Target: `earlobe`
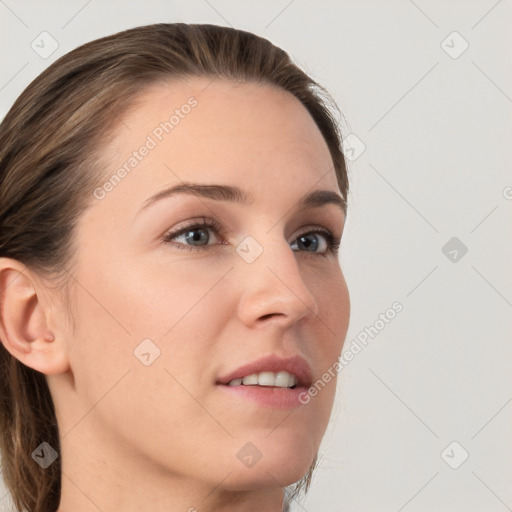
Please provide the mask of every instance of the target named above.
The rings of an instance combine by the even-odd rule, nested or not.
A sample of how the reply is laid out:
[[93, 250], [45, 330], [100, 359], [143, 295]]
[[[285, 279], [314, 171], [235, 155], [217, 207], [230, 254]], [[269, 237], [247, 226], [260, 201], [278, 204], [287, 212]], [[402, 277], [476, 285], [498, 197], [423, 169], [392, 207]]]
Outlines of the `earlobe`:
[[69, 363], [64, 342], [50, 330], [47, 324], [47, 312], [35, 285], [35, 275], [20, 262], [9, 258], [0, 258], [0, 339], [8, 352], [25, 365], [47, 375], [63, 373], [69, 369]]

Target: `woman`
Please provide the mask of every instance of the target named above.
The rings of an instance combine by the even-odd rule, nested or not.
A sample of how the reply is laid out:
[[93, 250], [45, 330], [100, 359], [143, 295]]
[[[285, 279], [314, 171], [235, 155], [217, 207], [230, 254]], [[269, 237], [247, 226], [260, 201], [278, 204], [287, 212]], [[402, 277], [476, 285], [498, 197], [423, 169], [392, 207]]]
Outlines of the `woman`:
[[1, 446], [3, 475], [18, 511], [42, 512], [131, 511], [287, 510], [294, 493], [307, 489], [333, 403], [336, 379], [332, 369], [341, 351], [349, 321], [349, 296], [337, 255], [345, 221], [348, 181], [338, 128], [321, 94], [323, 89], [292, 63], [287, 54], [266, 40], [243, 31], [218, 26], [177, 24], [142, 26], [91, 42], [63, 56], [32, 82], [14, 104], [0, 126], [0, 318]]

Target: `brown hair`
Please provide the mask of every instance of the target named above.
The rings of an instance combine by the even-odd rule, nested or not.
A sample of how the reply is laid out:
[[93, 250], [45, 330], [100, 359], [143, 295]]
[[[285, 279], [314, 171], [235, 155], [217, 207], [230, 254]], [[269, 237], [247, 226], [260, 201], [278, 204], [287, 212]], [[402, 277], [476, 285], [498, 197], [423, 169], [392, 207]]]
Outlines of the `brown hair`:
[[[347, 199], [348, 181], [339, 128], [331, 109], [338, 110], [330, 94], [294, 64], [287, 53], [265, 39], [248, 32], [214, 25], [174, 23], [149, 25], [123, 31], [85, 44], [58, 59], [33, 81], [18, 98], [0, 125], [0, 257], [11, 257], [44, 276], [68, 284], [71, 258], [76, 252], [73, 235], [77, 220], [90, 203], [92, 190], [101, 182], [103, 170], [97, 163], [108, 137], [137, 98], [151, 85], [174, 78], [196, 76], [217, 77], [270, 84], [293, 94], [307, 109], [321, 131], [330, 151], [340, 191]], [[3, 475], [17, 511], [54, 512], [59, 507], [61, 482], [61, 458], [44, 470], [32, 457], [32, 453], [44, 441], [60, 453], [58, 426], [53, 403], [45, 375], [22, 364], [0, 342], [0, 447]], [[309, 488], [313, 466], [295, 487], [288, 499]]]

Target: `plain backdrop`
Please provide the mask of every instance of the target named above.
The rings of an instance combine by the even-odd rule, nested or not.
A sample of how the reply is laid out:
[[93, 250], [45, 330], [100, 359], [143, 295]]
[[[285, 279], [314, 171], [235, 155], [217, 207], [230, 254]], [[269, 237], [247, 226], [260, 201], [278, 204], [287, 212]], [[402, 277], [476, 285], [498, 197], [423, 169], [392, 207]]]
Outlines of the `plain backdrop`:
[[[232, 0], [153, 1], [108, 1], [92, 0], [40, 1], [0, 0], [0, 118], [30, 81], [57, 58], [84, 42], [131, 27], [157, 22], [213, 23], [248, 30], [267, 38], [290, 53], [294, 60], [332, 93], [343, 114], [341, 124], [350, 165], [349, 215], [339, 257], [351, 292], [352, 317], [344, 350], [349, 350], [354, 339], [368, 336], [367, 345], [342, 369], [333, 416], [321, 448], [322, 458], [307, 499], [295, 504], [295, 510], [331, 512], [512, 511], [512, 328], [511, 217], [512, 203], [511, 147], [512, 121], [512, 1], [508, 0], [387, 0], [316, 1], [294, 0], [239, 2]], [[383, 327], [377, 320], [398, 300], [404, 309]], [[0, 487], [0, 510], [9, 510], [9, 495]]]

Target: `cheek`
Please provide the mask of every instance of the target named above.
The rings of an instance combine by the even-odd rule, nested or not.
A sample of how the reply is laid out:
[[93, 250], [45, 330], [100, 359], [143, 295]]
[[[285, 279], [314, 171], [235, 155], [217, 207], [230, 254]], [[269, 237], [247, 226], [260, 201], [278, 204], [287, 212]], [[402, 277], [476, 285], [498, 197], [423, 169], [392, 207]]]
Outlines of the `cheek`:
[[[204, 260], [181, 261], [165, 257], [164, 248], [162, 248], [162, 261], [146, 265], [142, 269], [140, 264], [134, 265], [132, 269], [126, 272], [126, 277], [116, 283], [112, 297], [113, 307], [123, 319], [133, 338], [144, 338], [165, 339], [188, 324], [191, 318], [201, 316], [201, 326], [196, 322], [195, 327], [199, 329], [204, 322], [215, 322], [216, 312], [223, 303], [215, 287], [226, 271], [214, 268]], [[202, 307], [206, 297], [209, 301], [209, 308]], [[210, 299], [217, 294], [216, 300]]]
[[[73, 341], [74, 349], [70, 355], [77, 393], [83, 410], [73, 413], [73, 424], [86, 417], [81, 426], [93, 425], [144, 451], [156, 460], [179, 462], [180, 467], [186, 468], [188, 464], [186, 454], [194, 451], [199, 439], [204, 445], [202, 449], [206, 454], [208, 444], [224, 434], [216, 422], [208, 416], [202, 406], [210, 392], [212, 375], [206, 371], [211, 363], [215, 342], [230, 318], [219, 313], [219, 305], [226, 303], [213, 287], [220, 277], [208, 272], [203, 273], [178, 271], [176, 264], [174, 272], [154, 278], [133, 273], [131, 278], [107, 285], [99, 279], [96, 286], [82, 278], [83, 287], [77, 290], [76, 336]], [[162, 446], [168, 447], [173, 456], [164, 455]]]
[[314, 295], [319, 306], [316, 322], [317, 332], [321, 334], [322, 342], [308, 347], [311, 356], [319, 361], [320, 368], [326, 369], [334, 364], [343, 347], [348, 329], [350, 317], [350, 298], [347, 284], [339, 266], [329, 270], [329, 275], [314, 276], [310, 282], [310, 289]]
[[80, 367], [83, 361], [101, 366], [104, 361], [116, 361], [116, 367], [132, 364], [134, 357], [133, 351], [143, 340], [150, 339], [159, 347], [173, 347], [174, 361], [180, 353], [185, 357], [194, 339], [210, 339], [205, 331], [214, 332], [222, 318], [219, 310], [226, 308], [216, 286], [229, 268], [212, 267], [211, 260], [195, 258], [185, 253], [181, 260], [177, 250], [169, 254], [166, 247], [156, 248], [154, 257], [145, 259], [138, 256], [134, 257], [116, 258], [104, 248], [96, 258], [89, 254], [89, 263], [81, 261], [81, 271], [76, 275], [75, 300], [77, 336], [81, 338], [76, 351], [77, 362]]
[[319, 425], [326, 428], [336, 394], [336, 386], [339, 374], [337, 363], [345, 341], [350, 318], [350, 299], [347, 285], [340, 269], [340, 271], [331, 273], [331, 279], [323, 280], [321, 284], [315, 291], [319, 306], [317, 332], [323, 334], [315, 345], [304, 344], [304, 351], [312, 361], [316, 361], [316, 366], [318, 370], [317, 379], [310, 388], [309, 398]]

